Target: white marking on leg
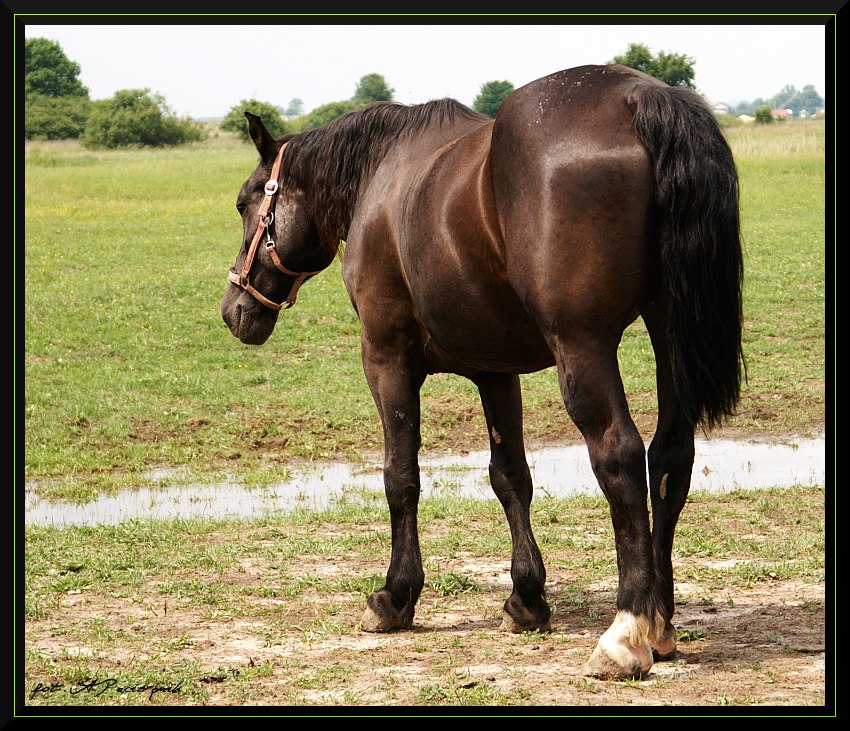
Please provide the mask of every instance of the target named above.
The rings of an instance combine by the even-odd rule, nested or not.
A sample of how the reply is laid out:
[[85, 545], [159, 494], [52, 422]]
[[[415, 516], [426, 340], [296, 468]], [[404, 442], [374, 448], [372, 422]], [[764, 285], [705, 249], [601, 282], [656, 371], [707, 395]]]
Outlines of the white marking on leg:
[[650, 623], [645, 618], [636, 616], [630, 612], [624, 611], [618, 611], [612, 624], [599, 639], [596, 652], [602, 652], [620, 668], [628, 669], [635, 663], [639, 664], [641, 672], [648, 672], [653, 664], [652, 650], [649, 642], [648, 633]]

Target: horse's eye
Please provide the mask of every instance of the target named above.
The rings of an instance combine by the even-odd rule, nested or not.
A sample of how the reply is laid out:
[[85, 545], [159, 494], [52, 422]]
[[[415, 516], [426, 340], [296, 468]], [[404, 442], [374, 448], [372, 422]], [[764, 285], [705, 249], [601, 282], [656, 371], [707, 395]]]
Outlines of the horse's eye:
[[242, 214], [243, 215], [247, 207], [245, 204], [241, 203], [237, 203], [236, 206], [237, 210], [241, 217]]

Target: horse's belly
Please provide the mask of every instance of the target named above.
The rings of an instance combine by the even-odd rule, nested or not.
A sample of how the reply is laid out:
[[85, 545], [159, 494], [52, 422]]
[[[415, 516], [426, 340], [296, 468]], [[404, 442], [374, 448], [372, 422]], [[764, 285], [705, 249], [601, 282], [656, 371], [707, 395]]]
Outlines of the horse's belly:
[[453, 360], [472, 370], [519, 373], [534, 372], [555, 364], [552, 354], [543, 337], [512, 291], [501, 298], [494, 298], [492, 294], [459, 284], [442, 289], [438, 295], [419, 299], [417, 306], [424, 328], [428, 334], [430, 351], [427, 356], [435, 371], [450, 371], [463, 370]]

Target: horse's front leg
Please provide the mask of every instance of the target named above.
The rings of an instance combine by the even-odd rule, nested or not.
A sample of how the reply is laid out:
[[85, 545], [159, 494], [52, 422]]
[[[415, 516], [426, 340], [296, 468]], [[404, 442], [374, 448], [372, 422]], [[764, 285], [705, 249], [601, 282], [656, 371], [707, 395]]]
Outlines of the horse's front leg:
[[487, 374], [472, 379], [478, 387], [487, 423], [490, 442], [491, 459], [489, 469], [491, 486], [503, 507], [509, 524], [512, 541], [511, 575], [514, 589], [504, 606], [502, 629], [515, 633], [538, 629], [544, 631], [550, 631], [550, 609], [544, 598], [545, 569], [541, 555], [533, 535], [530, 520], [530, 506], [533, 488], [524, 448], [521, 393], [519, 377], [512, 374]]
[[425, 368], [405, 353], [408, 349], [381, 347], [375, 339], [363, 337], [364, 370], [383, 425], [385, 458], [384, 465], [384, 482], [391, 520], [391, 557], [384, 587], [370, 595], [360, 626], [363, 631], [380, 632], [409, 628], [412, 624], [415, 607], [424, 583], [424, 574], [419, 544], [417, 516], [420, 487], [418, 452], [420, 445], [420, 411], [419, 392], [425, 377]]

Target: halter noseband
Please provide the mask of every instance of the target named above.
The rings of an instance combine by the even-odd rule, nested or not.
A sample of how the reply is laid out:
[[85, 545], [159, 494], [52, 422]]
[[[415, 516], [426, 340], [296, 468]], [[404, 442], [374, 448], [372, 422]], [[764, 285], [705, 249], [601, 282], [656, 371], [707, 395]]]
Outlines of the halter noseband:
[[[247, 292], [264, 305], [276, 311], [290, 308], [295, 304], [298, 290], [305, 280], [321, 272], [295, 272], [285, 267], [277, 254], [274, 241], [271, 237], [269, 229], [274, 219], [273, 207], [279, 187], [279, 180], [283, 154], [287, 143], [282, 145], [276, 157], [272, 168], [271, 175], [264, 188], [265, 196], [258, 213], [259, 218], [258, 225], [240, 273], [230, 269], [229, 280]], [[260, 239], [265, 231], [267, 238], [265, 246], [276, 268], [285, 274], [296, 278], [286, 299], [279, 304], [267, 298], [250, 284], [249, 274], [255, 259]]]

